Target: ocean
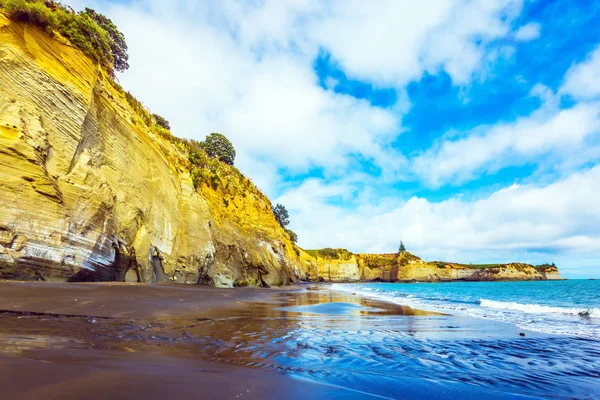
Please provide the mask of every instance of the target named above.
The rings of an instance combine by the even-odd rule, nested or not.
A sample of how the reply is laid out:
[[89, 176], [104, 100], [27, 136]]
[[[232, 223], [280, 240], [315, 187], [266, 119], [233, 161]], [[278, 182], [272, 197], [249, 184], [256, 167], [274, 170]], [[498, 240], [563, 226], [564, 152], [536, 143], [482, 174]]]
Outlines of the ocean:
[[435, 311], [457, 315], [464, 315], [510, 323], [524, 329], [541, 332], [578, 337], [600, 339], [600, 280], [564, 280], [560, 281], [479, 282], [421, 283], [410, 284], [394, 283], [332, 284], [331, 289], [360, 294], [380, 300], [413, 307], [419, 309]]

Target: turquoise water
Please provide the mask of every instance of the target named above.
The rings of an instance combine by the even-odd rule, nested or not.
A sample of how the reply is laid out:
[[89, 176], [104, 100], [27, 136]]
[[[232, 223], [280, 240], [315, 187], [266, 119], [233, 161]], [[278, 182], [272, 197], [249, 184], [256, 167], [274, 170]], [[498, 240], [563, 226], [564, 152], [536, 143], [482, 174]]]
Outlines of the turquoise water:
[[456, 315], [466, 315], [514, 324], [521, 328], [541, 332], [587, 338], [600, 339], [600, 281], [586, 280], [569, 280], [564, 281], [498, 282], [465, 282], [408, 284], [396, 283], [340, 284], [332, 284], [332, 289], [355, 293], [394, 303], [421, 309], [444, 312]]

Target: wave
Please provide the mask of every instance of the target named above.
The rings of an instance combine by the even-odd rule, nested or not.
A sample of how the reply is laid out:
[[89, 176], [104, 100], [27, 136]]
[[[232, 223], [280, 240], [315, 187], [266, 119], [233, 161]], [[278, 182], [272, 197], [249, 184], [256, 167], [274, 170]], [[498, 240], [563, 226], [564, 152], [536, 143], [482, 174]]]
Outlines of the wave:
[[485, 299], [481, 299], [479, 304], [483, 307], [504, 310], [518, 311], [526, 313], [537, 314], [559, 314], [576, 315], [585, 317], [600, 318], [600, 309], [596, 308], [590, 308], [586, 309], [580, 308], [571, 308], [546, 306], [535, 304], [525, 304], [513, 302], [504, 302]]

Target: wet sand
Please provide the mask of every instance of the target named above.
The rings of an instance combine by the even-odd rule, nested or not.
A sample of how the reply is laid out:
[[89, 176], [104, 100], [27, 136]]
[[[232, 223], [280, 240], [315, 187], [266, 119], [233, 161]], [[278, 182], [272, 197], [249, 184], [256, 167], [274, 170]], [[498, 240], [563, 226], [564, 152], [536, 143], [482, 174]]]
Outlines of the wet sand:
[[[552, 350], [552, 342], [543, 342], [547, 336], [528, 331], [525, 341], [519, 336], [520, 330], [511, 325], [428, 312], [330, 290], [324, 285], [302, 285], [280, 289], [223, 289], [165, 284], [149, 285], [114, 283], [38, 283], [0, 282], [0, 383], [4, 399], [65, 398], [91, 399], [118, 398], [136, 399], [197, 397], [210, 399], [269, 398], [353, 399], [358, 398], [525, 398], [546, 385], [543, 374], [558, 370], [554, 361], [542, 370], [535, 363], [539, 355], [530, 355], [531, 348], [542, 356]], [[531, 379], [520, 371], [521, 366], [535, 378], [531, 383], [521, 381]], [[580, 368], [593, 370], [596, 366], [585, 360]], [[591, 385], [588, 380], [581, 380], [581, 385]]]
[[[211, 355], [191, 348], [187, 339], [189, 333], [179, 331], [182, 327], [193, 328], [193, 324], [206, 325], [218, 320], [237, 319], [271, 311], [278, 316], [280, 306], [316, 304], [323, 299], [311, 295], [311, 285], [280, 289], [239, 288], [234, 290], [197, 286], [167, 285], [146, 285], [119, 283], [41, 283], [0, 281], [0, 385], [3, 399], [107, 399], [162, 398], [172, 396], [176, 398], [193, 397], [221, 399], [248, 398], [254, 399], [275, 398], [334, 398], [347, 399], [371, 397], [364, 393], [292, 378], [281, 371], [275, 372], [232, 365], [249, 363], [235, 358], [219, 357], [219, 362], [205, 360]], [[211, 329], [208, 334], [214, 341], [231, 340], [230, 331], [215, 332]], [[393, 307], [396, 313], [411, 312], [409, 308]], [[282, 296], [289, 301], [274, 300], [273, 296]]]
[[183, 359], [150, 353], [126, 353], [115, 351], [65, 349], [28, 351], [16, 357], [0, 354], [0, 384], [3, 399], [87, 399], [143, 399], [176, 398], [230, 399], [243, 398], [249, 399], [284, 398], [296, 399], [313, 398], [337, 398], [344, 399], [363, 398], [352, 391], [292, 379], [284, 375], [208, 361]]

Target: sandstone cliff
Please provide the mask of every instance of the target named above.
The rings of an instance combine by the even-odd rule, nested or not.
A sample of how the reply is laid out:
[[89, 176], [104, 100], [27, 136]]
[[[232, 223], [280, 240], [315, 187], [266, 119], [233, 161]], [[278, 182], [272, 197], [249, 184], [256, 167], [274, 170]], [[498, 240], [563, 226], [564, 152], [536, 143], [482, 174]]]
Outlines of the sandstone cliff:
[[400, 254], [353, 254], [343, 249], [326, 249], [311, 251], [300, 256], [307, 272], [308, 276], [324, 281], [335, 282], [378, 281], [389, 282], [435, 282], [460, 280], [467, 281], [526, 280], [556, 280], [561, 279], [558, 269], [554, 266], [547, 265], [537, 266], [521, 263], [475, 266], [454, 263], [438, 262], [426, 262], [408, 252]]
[[219, 286], [285, 284], [305, 277], [294, 246], [273, 217], [269, 200], [235, 169], [217, 161], [201, 173], [210, 176], [210, 183], [201, 181], [195, 186], [186, 152], [177, 143], [159, 135], [148, 127], [126, 99], [126, 95], [99, 66], [57, 34], [51, 37], [33, 26], [10, 21], [0, 13], [0, 279], [71, 280], [106, 280], [150, 282], [169, 280], [190, 283], [207, 283]]

